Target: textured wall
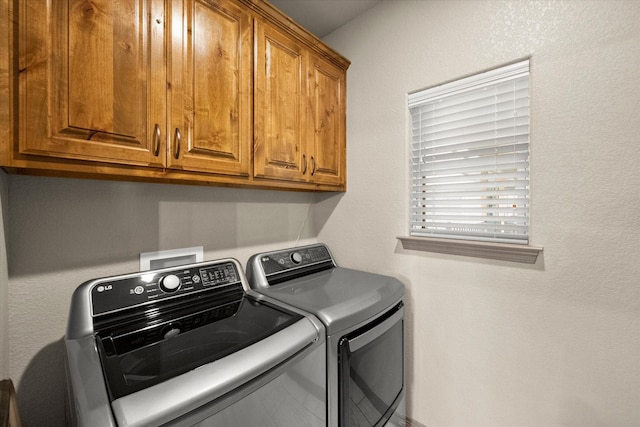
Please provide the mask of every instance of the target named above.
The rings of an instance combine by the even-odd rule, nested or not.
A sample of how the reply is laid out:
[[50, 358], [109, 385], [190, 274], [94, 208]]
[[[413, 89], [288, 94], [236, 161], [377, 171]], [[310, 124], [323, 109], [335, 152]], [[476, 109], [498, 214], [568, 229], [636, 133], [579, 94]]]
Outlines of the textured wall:
[[[2, 34], [2, 42], [0, 42], [0, 144], [4, 144], [11, 139], [11, 129], [7, 126], [1, 126], [5, 123], [9, 123], [9, 76], [10, 62], [8, 57], [9, 45], [5, 40], [8, 35], [9, 17], [9, 5], [7, 0], [0, 0], [0, 34]], [[6, 378], [9, 374], [8, 369], [9, 364], [8, 359], [8, 328], [7, 324], [8, 308], [8, 285], [6, 255], [5, 233], [4, 229], [0, 231], [0, 379]], [[0, 206], [4, 213], [7, 204], [3, 201], [6, 199], [7, 183], [4, 172], [0, 172]], [[0, 220], [0, 227], [3, 226], [6, 230], [6, 223]], [[5, 215], [1, 215], [5, 221]]]
[[[408, 326], [408, 415], [429, 427], [542, 426], [640, 426], [640, 214], [640, 1], [425, 1], [387, 0], [327, 37], [326, 41], [352, 61], [348, 76], [348, 191], [344, 197], [320, 202], [316, 208], [334, 211], [317, 238], [330, 244], [342, 265], [395, 274], [407, 284]], [[535, 266], [402, 250], [395, 237], [408, 233], [408, 116], [405, 94], [530, 56], [531, 60], [531, 244], [544, 247], [544, 253]]]
[[293, 245], [300, 236], [300, 244], [316, 241], [312, 224], [321, 224], [325, 221], [318, 217], [309, 218], [310, 205], [324, 197], [307, 193], [280, 192], [203, 187], [48, 178], [9, 175], [8, 180], [8, 195], [1, 202], [9, 205], [9, 302], [8, 311], [10, 374], [16, 385], [24, 422], [27, 427], [64, 426], [64, 349], [62, 341], [65, 331], [71, 294], [78, 285], [88, 279], [138, 270], [139, 253], [184, 247], [204, 246], [206, 260], [234, 256], [244, 265], [250, 255], [256, 252]]
[[[8, 176], [8, 189], [0, 200], [8, 211], [9, 303], [0, 301], [9, 313], [9, 374], [15, 379], [26, 425], [30, 427], [63, 425], [62, 362], [61, 344], [71, 291], [85, 279], [136, 270], [138, 252], [204, 244], [207, 258], [234, 256], [244, 263], [251, 252], [293, 244], [302, 229], [302, 240], [326, 240], [342, 265], [395, 274], [407, 284], [409, 414], [427, 427], [542, 426], [640, 426], [640, 266], [637, 260], [640, 237], [640, 167], [640, 1], [547, 2], [435, 1], [388, 0], [328, 37], [327, 42], [353, 61], [348, 76], [348, 193], [329, 197], [277, 192]], [[535, 266], [403, 251], [394, 237], [407, 233], [407, 128], [406, 93], [529, 56], [532, 62], [532, 244], [546, 248]], [[309, 203], [315, 203], [308, 221]]]
[[4, 379], [9, 377], [9, 352], [8, 335], [9, 331], [8, 324], [8, 313], [9, 309], [8, 296], [8, 269], [6, 251], [6, 245], [7, 215], [8, 210], [6, 201], [8, 198], [8, 187], [6, 174], [0, 170], [0, 379]]

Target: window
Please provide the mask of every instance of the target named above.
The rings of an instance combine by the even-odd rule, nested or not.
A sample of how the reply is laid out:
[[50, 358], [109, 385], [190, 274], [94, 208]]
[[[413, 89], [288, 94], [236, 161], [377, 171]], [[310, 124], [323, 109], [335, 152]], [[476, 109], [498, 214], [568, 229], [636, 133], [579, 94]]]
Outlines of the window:
[[416, 236], [504, 243], [528, 244], [529, 234], [529, 61], [525, 60], [483, 73], [411, 94], [408, 99], [412, 128], [411, 157], [411, 194], [410, 235]]

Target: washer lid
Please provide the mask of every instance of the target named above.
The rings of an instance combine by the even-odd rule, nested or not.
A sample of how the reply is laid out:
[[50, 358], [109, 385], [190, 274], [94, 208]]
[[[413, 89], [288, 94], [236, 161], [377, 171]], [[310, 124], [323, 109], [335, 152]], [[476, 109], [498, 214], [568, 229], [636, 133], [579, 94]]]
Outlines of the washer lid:
[[325, 324], [328, 336], [354, 326], [384, 311], [403, 297], [404, 287], [400, 281], [392, 277], [339, 267], [297, 278], [264, 288], [255, 289], [259, 292], [314, 314]]
[[112, 401], [112, 409], [119, 426], [141, 427], [173, 424], [179, 416], [204, 406], [226, 395], [230, 395], [244, 385], [248, 384], [271, 370], [283, 365], [283, 363], [316, 343], [321, 344], [316, 327], [309, 317], [304, 317], [292, 325], [236, 352], [160, 383]]

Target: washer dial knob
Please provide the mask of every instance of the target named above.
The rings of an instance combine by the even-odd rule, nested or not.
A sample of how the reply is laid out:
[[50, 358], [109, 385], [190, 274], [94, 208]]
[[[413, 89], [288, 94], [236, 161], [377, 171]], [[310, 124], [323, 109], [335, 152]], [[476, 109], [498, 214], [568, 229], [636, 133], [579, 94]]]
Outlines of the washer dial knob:
[[300, 264], [301, 263], [303, 259], [302, 255], [298, 252], [293, 252], [290, 257], [293, 263], [298, 264]]
[[159, 282], [160, 289], [165, 292], [169, 292], [169, 293], [177, 291], [181, 287], [181, 282], [180, 278], [176, 275], [171, 274], [161, 278]]

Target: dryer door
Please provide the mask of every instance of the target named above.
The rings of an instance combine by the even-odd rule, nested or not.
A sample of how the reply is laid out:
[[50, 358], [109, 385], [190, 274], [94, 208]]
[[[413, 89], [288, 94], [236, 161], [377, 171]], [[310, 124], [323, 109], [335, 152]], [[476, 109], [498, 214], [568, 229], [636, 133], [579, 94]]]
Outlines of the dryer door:
[[360, 426], [383, 426], [387, 422], [402, 399], [404, 386], [404, 365], [403, 348], [404, 344], [403, 327], [404, 308], [401, 303], [383, 315], [362, 328], [347, 335], [339, 341], [339, 427]]

